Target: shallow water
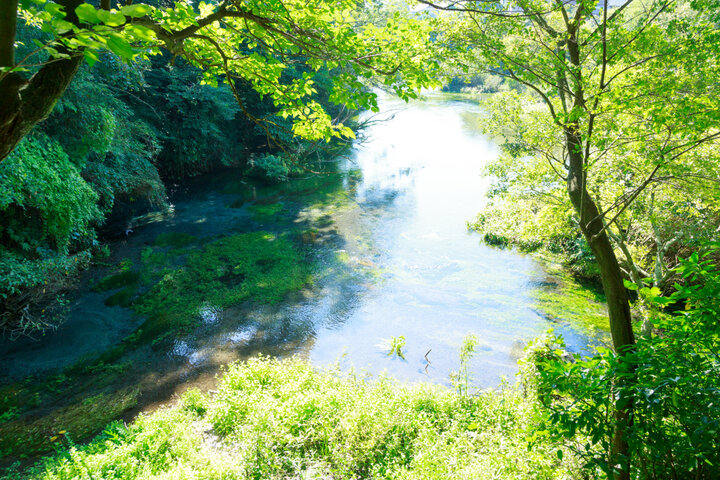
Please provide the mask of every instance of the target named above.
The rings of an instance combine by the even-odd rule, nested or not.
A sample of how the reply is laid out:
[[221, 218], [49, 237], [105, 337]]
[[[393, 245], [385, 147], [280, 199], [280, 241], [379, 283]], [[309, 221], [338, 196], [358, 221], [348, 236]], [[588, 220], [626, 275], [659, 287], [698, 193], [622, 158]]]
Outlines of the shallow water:
[[[314, 286], [276, 306], [246, 305], [221, 311], [205, 304], [197, 313], [202, 325], [189, 337], [177, 340], [167, 351], [154, 351], [136, 362], [146, 362], [127, 376], [144, 374], [146, 383], [176, 385], [199, 378], [211, 379], [223, 364], [259, 353], [283, 356], [297, 353], [320, 365], [337, 362], [376, 374], [383, 372], [405, 380], [426, 380], [447, 384], [451, 372], [459, 368], [459, 348], [467, 334], [475, 333], [480, 341], [470, 369], [477, 387], [491, 387], [518, 371], [516, 360], [526, 342], [551, 327], [563, 334], [571, 350], [582, 351], [593, 341], [568, 324], [553, 324], [534, 311], [528, 290], [545, 282], [546, 272], [530, 256], [484, 246], [479, 235], [468, 231], [466, 225], [483, 205], [488, 181], [481, 176], [482, 166], [498, 154], [496, 146], [472, 126], [480, 111], [473, 103], [448, 100], [439, 94], [407, 105], [393, 98], [382, 98], [381, 109], [386, 121], [373, 124], [340, 167], [344, 174], [310, 176], [275, 187], [256, 186], [232, 172], [223, 172], [190, 181], [173, 195], [173, 210], [136, 219], [131, 236], [112, 245], [112, 263], [124, 258], [136, 260], [161, 232], [182, 232], [205, 238], [257, 229], [276, 231], [316, 225], [318, 215], [332, 219], [325, 240], [308, 245], [317, 270]], [[63, 368], [108, 349], [134, 330], [142, 322], [131, 310], [102, 304], [108, 293], [96, 293], [89, 289], [107, 270], [94, 268], [84, 274], [78, 289], [69, 293], [70, 307], [67, 323], [36, 341], [0, 342], [0, 381]], [[283, 205], [279, 216], [261, 219], [253, 216], [249, 206], [277, 202]], [[388, 355], [390, 337], [405, 336], [404, 358]], [[342, 208], [320, 208], [318, 202], [331, 195], [349, 198]]]

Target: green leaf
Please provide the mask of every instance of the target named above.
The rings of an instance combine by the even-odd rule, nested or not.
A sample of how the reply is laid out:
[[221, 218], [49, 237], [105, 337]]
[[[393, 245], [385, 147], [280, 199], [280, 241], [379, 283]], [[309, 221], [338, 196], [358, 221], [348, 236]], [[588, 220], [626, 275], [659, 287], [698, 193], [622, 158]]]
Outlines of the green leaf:
[[49, 2], [44, 9], [48, 12], [54, 17], [59, 18], [63, 18], [66, 14], [62, 11], [64, 7], [58, 4], [53, 2]]
[[75, 12], [80, 20], [84, 22], [89, 23], [96, 24], [100, 22], [96, 9], [91, 5], [87, 3], [83, 3], [76, 8]]
[[145, 16], [152, 12], [152, 7], [148, 5], [144, 4], [133, 4], [124, 6], [121, 10], [122, 14], [132, 17], [137, 18]]
[[104, 10], [98, 10], [97, 13], [98, 18], [106, 25], [111, 26], [119, 26], [123, 25], [126, 21], [126, 17], [122, 14], [118, 12], [111, 12]]
[[64, 20], [59, 19], [52, 22], [58, 34], [62, 34], [72, 30], [74, 26], [73, 24], [69, 22]]
[[115, 33], [110, 33], [107, 41], [107, 45], [110, 50], [121, 58], [129, 60], [133, 58], [134, 52], [131, 46], [123, 36], [119, 34]]
[[125, 30], [134, 37], [140, 40], [149, 41], [155, 40], [155, 32], [149, 28], [144, 26], [136, 25], [129, 25]]
[[98, 58], [97, 53], [91, 50], [85, 50], [84, 52], [84, 56], [89, 66], [92, 67], [98, 60]]
[[637, 291], [639, 286], [634, 283], [624, 279], [623, 281], [625, 288], [629, 289], [627, 290]]

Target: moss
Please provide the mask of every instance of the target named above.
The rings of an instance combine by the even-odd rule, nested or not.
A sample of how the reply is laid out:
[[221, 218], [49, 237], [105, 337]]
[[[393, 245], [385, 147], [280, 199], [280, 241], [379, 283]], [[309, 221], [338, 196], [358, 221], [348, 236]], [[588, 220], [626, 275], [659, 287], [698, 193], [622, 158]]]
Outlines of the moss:
[[139, 390], [135, 386], [115, 391], [99, 394], [56, 411], [50, 416], [43, 416], [38, 418], [28, 417], [19, 418], [0, 425], [0, 456], [25, 457], [52, 450], [56, 443], [67, 437], [76, 440], [80, 440], [99, 432], [111, 421], [117, 418], [125, 411], [135, 406], [139, 395]]
[[138, 313], [146, 316], [147, 320], [141, 327], [140, 339], [145, 342], [172, 334], [186, 331], [197, 324], [199, 308], [206, 302], [218, 308], [224, 308], [250, 300], [260, 303], [276, 303], [289, 292], [301, 288], [310, 281], [309, 268], [288, 239], [263, 232], [254, 232], [224, 237], [204, 245], [202, 249], [194, 249], [186, 252], [183, 264], [175, 268], [160, 271], [148, 291], [137, 299], [134, 306]]
[[163, 247], [182, 248], [194, 244], [198, 239], [194, 236], [186, 233], [178, 232], [165, 232], [158, 235], [153, 242], [154, 246]]
[[123, 270], [121, 271], [110, 275], [100, 280], [93, 288], [94, 291], [100, 292], [117, 289], [117, 288], [126, 287], [138, 282], [140, 276], [138, 272], [130, 270]]

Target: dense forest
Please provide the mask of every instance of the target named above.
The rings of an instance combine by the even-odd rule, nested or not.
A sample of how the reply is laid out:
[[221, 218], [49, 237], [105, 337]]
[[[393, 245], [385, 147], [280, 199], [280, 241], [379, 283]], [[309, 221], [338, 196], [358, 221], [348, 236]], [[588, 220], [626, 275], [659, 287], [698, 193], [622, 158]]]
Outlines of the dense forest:
[[[371, 2], [339, 1], [158, 1], [2, 0], [0, 15], [0, 325], [6, 365], [0, 368], [0, 471], [12, 478], [609, 478], [617, 479], [720, 478], [720, 4], [713, 0]], [[467, 160], [484, 181], [479, 206], [462, 226], [479, 241], [461, 254], [493, 257], [497, 284], [509, 284], [528, 257], [543, 269], [543, 280], [522, 277], [508, 305], [543, 287], [540, 301], [502, 317], [502, 347], [449, 320], [446, 343], [459, 351], [459, 363], [438, 346], [411, 345], [430, 318], [409, 314], [405, 329], [382, 341], [374, 357], [354, 357], [398, 367], [374, 378], [340, 366], [347, 352], [328, 367], [311, 361], [325, 339], [319, 330], [297, 333], [287, 325], [308, 301], [337, 288], [348, 298], [345, 307], [322, 307], [347, 320], [363, 301], [363, 289], [394, 292], [398, 277], [417, 288], [418, 277], [429, 281], [424, 297], [390, 296], [397, 316], [419, 305], [442, 310], [447, 279], [463, 269], [423, 243], [407, 243], [430, 266], [388, 254], [396, 243], [435, 241], [447, 232], [388, 228], [383, 217], [420, 217], [439, 184], [448, 199], [462, 189], [464, 172], [449, 158], [441, 159], [432, 188], [423, 188], [422, 146], [433, 140], [452, 157], [466, 144], [478, 149]], [[49, 345], [96, 325], [77, 318], [82, 301], [94, 303], [89, 316], [113, 308], [117, 336], [62, 363]], [[397, 126], [406, 111], [431, 124], [425, 133], [460, 115], [464, 137], [405, 140]], [[221, 359], [209, 371], [214, 381], [178, 374], [159, 393], [149, 388], [181, 370], [167, 358], [185, 355], [188, 366], [212, 356], [211, 348], [181, 354], [202, 338]], [[480, 292], [472, 311], [438, 311], [449, 319], [484, 314], [501, 295], [475, 271], [457, 283]], [[456, 362], [448, 378], [410, 383], [392, 377], [408, 365], [427, 375], [434, 363]], [[496, 349], [517, 380], [472, 385], [479, 370], [497, 368]], [[214, 338], [222, 333], [245, 349], [224, 357]], [[365, 233], [365, 217], [380, 226], [385, 242]], [[525, 329], [527, 319], [570, 335]], [[36, 370], [10, 371], [30, 358], [45, 366]], [[403, 188], [418, 192], [415, 203], [402, 203]], [[329, 342], [357, 342], [353, 329]], [[245, 330], [224, 331], [232, 314]], [[592, 317], [592, 331], [569, 319]], [[379, 193], [380, 175], [395, 189]], [[400, 157], [396, 173], [386, 171], [394, 156]], [[443, 242], [449, 256], [461, 240]], [[411, 107], [387, 108], [397, 98]]]

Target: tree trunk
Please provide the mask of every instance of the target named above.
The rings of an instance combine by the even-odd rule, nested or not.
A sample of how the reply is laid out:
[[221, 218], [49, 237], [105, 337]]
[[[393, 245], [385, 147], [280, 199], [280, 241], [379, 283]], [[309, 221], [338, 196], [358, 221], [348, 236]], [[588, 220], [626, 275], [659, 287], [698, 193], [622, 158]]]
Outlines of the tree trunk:
[[[620, 266], [596, 204], [585, 188], [585, 173], [579, 138], [570, 128], [565, 135], [569, 153], [569, 173], [567, 183], [569, 197], [580, 219], [581, 230], [595, 256], [607, 301], [611, 334], [614, 349], [620, 358], [631, 349], [635, 342], [632, 326], [630, 308]], [[618, 395], [615, 406], [615, 429], [609, 455], [610, 465], [615, 469], [614, 478], [618, 480], [628, 480], [630, 467], [630, 451], [625, 435], [626, 428], [632, 424], [633, 399]], [[616, 379], [616, 387], [622, 392], [628, 381], [627, 379]]]
[[[17, 145], [35, 126], [49, 115], [77, 72], [83, 60], [82, 51], [68, 51], [61, 46], [55, 46], [59, 52], [69, 54], [71, 58], [57, 59], [42, 66], [38, 72], [28, 79], [15, 72], [11, 72], [1, 77], [0, 84], [0, 161], [4, 160], [14, 149]], [[0, 0], [0, 66], [15, 67], [14, 55], [17, 15], [17, 0]], [[65, 20], [79, 26], [79, 20], [74, 10], [84, 0], [57, 0], [65, 9], [66, 15]]]
[[23, 138], [40, 122], [48, 116], [57, 102], [61, 97], [77, 72], [83, 60], [82, 55], [76, 55], [68, 59], [62, 59], [45, 65], [29, 80], [25, 80], [19, 75], [12, 73], [8, 74], [0, 83], [0, 161], [6, 158]]
[[14, 59], [17, 16], [17, 12], [18, 0], [0, 0], [0, 67], [11, 67], [15, 65]]

